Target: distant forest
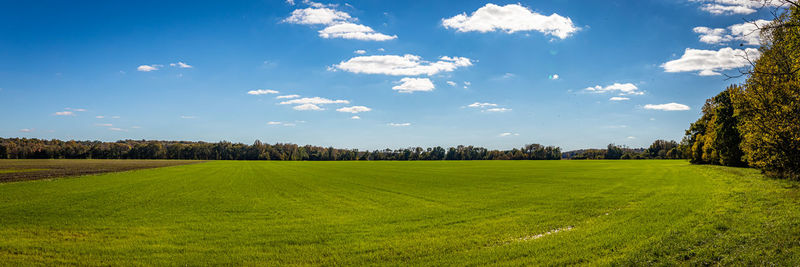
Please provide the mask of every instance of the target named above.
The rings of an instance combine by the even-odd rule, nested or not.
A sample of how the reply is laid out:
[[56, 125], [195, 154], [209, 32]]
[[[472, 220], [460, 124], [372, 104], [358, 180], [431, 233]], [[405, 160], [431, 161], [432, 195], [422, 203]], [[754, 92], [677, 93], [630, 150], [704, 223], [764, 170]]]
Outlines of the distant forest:
[[0, 159], [161, 159], [216, 160], [282, 160], [315, 161], [370, 160], [544, 160], [575, 159], [680, 159], [683, 154], [675, 141], [656, 140], [649, 148], [633, 149], [611, 145], [606, 149], [588, 149], [572, 151], [562, 153], [559, 147], [532, 144], [509, 150], [490, 150], [482, 147], [468, 146], [423, 148], [419, 147], [365, 151], [354, 149], [341, 149], [308, 145], [302, 146], [284, 143], [266, 144], [257, 140], [251, 145], [223, 141], [214, 143], [204, 142], [136, 140], [125, 140], [114, 142], [88, 141], [70, 141], [18, 138], [0, 138]]
[[200, 160], [272, 160], [317, 161], [376, 160], [560, 160], [562, 155], [560, 147], [531, 144], [518, 149], [506, 150], [490, 150], [482, 147], [460, 146], [447, 148], [437, 147], [424, 149], [419, 147], [391, 150], [360, 151], [356, 149], [341, 149], [308, 145], [304, 146], [283, 143], [267, 144], [257, 140], [251, 145], [223, 141], [214, 143], [202, 142], [170, 141], [126, 140], [114, 142], [88, 141], [70, 141], [16, 138], [0, 139], [0, 159], [177, 159]]

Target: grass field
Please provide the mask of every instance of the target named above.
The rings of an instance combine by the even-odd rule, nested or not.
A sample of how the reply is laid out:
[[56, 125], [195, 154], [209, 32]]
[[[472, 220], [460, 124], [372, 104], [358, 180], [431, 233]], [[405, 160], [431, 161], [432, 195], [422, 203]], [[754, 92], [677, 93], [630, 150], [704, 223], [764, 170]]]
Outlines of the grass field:
[[51, 180], [30, 181], [0, 184], [0, 261], [1, 265], [60, 264], [99, 265], [198, 265], [221, 264], [248, 265], [307, 264], [318, 265], [391, 265], [576, 264], [599, 265], [689, 264], [800, 265], [800, 197], [798, 183], [763, 178], [756, 170], [690, 165], [684, 161], [649, 161], [491, 161], [469, 162], [245, 162], [223, 161]]

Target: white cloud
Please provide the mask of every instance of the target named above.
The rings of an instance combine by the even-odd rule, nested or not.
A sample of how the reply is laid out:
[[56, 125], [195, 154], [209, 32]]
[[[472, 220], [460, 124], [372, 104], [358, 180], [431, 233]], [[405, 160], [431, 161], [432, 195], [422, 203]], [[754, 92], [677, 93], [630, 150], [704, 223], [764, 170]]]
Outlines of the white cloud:
[[626, 101], [631, 99], [627, 97], [626, 97], [612, 97], [608, 100], [613, 101]]
[[384, 41], [396, 39], [396, 35], [391, 36], [376, 32], [370, 27], [363, 25], [351, 23], [342, 23], [329, 26], [318, 32], [320, 37], [325, 38], [333, 38], [352, 39], [366, 41]]
[[699, 71], [699, 75], [704, 76], [720, 75], [719, 71], [721, 71], [748, 66], [749, 62], [746, 57], [754, 61], [760, 56], [760, 52], [754, 48], [748, 48], [743, 50], [726, 47], [717, 51], [696, 49], [687, 48], [681, 58], [667, 62], [661, 65], [665, 72], [686, 72]]
[[700, 9], [715, 15], [725, 15], [740, 14], [744, 15], [753, 13], [757, 11], [756, 9], [764, 7], [775, 7], [783, 5], [782, 1], [778, 0], [702, 0], [693, 0], [697, 2], [704, 2]]
[[269, 121], [268, 123], [267, 121], [267, 125], [279, 125], [283, 123], [281, 122], [273, 121]]
[[106, 117], [104, 116], [95, 116], [95, 118], [100, 119], [102, 119]]
[[435, 87], [431, 80], [427, 78], [413, 78], [405, 77], [398, 82], [402, 83], [391, 88], [394, 90], [396, 90], [401, 93], [412, 93], [420, 91], [433, 91]]
[[65, 110], [70, 110], [76, 112], [84, 112], [88, 110], [81, 108], [71, 108], [67, 107], [69, 108], [65, 108]]
[[300, 97], [300, 95], [294, 94], [290, 95], [285, 95], [277, 96], [276, 99], [289, 99], [296, 98]]
[[179, 117], [182, 119], [193, 119], [197, 118], [195, 116], [183, 115]]
[[350, 118], [356, 120], [361, 119], [361, 117], [356, 115], [355, 115]]
[[353, 52], [356, 54], [362, 55], [368, 53], [364, 50], [357, 50]]
[[252, 95], [258, 95], [273, 94], [277, 94], [280, 92], [278, 91], [267, 89], [268, 90], [261, 89], [257, 89], [259, 90], [252, 90], [247, 92], [247, 94]]
[[471, 82], [467, 81], [464, 81], [463, 84], [464, 84], [463, 88], [466, 89], [470, 86], [471, 86]]
[[632, 140], [637, 138], [633, 136], [632, 136], [628, 136], [627, 139], [631, 139]]
[[743, 44], [756, 46], [761, 44], [760, 35], [760, 30], [759, 28], [769, 24], [771, 21], [763, 20], [759, 20], [752, 22], [748, 22], [732, 25], [726, 28], [719, 28], [697, 27], [693, 29], [694, 32], [700, 34], [699, 39], [701, 42], [711, 44], [722, 44], [733, 41], [741, 41]]
[[310, 7], [308, 8], [294, 10], [288, 18], [284, 19], [284, 22], [299, 24], [312, 25], [314, 24], [329, 25], [346, 22], [354, 19], [347, 13], [323, 7]]
[[548, 77], [551, 80], [557, 80], [561, 77], [557, 74], [553, 74]]
[[318, 31], [320, 37], [325, 38], [334, 38], [351, 39], [369, 41], [384, 41], [396, 39], [397, 35], [388, 35], [377, 32], [368, 26], [354, 23], [358, 19], [345, 12], [332, 9], [336, 5], [326, 5], [307, 1], [303, 1], [312, 7], [302, 9], [298, 9], [293, 11], [290, 17], [283, 20], [285, 22], [297, 24], [314, 25], [324, 25], [327, 27]]
[[519, 136], [519, 134], [517, 133], [505, 132], [500, 134], [497, 136], [502, 137], [515, 136]]
[[157, 65], [153, 64], [155, 65], [141, 65], [137, 67], [137, 71], [146, 72], [155, 71], [160, 69], [161, 65]]
[[345, 100], [333, 100], [325, 98], [317, 97], [309, 97], [311, 98], [306, 97], [308, 98], [302, 98], [289, 100], [278, 103], [282, 105], [299, 104], [312, 104], [316, 105], [331, 104], [349, 104], [349, 101]]
[[506, 73], [500, 78], [507, 79], [512, 78], [516, 76], [515, 74], [511, 73]]
[[584, 90], [596, 93], [606, 93], [610, 92], [615, 93], [619, 92], [619, 95], [643, 95], [644, 92], [639, 91], [637, 86], [631, 83], [626, 83], [622, 84], [618, 83], [614, 83], [614, 84], [603, 87], [604, 86], [597, 85], [593, 87], [589, 87]]
[[307, 104], [296, 105], [298, 106], [293, 107], [293, 109], [303, 111], [307, 111], [311, 110], [316, 111], [325, 110], [317, 105], [309, 103], [305, 103]]
[[450, 72], [455, 70], [460, 67], [472, 66], [471, 60], [464, 57], [441, 57], [439, 61], [433, 62], [423, 61], [419, 56], [407, 54], [402, 56], [396, 55], [385, 55], [363, 56], [355, 57], [332, 66], [332, 69], [336, 69], [354, 73], [375, 74], [380, 74], [400, 76], [402, 75], [406, 76], [433, 75], [442, 72]]
[[646, 109], [654, 110], [671, 111], [683, 111], [690, 110], [689, 106], [672, 102], [674, 103], [660, 104], [648, 104], [643, 107]]
[[120, 128], [109, 128], [109, 130], [114, 131], [116, 131], [127, 132], [128, 130]]
[[483, 110], [485, 112], [494, 112], [499, 113], [511, 111], [513, 110], [509, 108], [491, 108]]
[[56, 112], [52, 115], [61, 116], [75, 116], [74, 112], [70, 111], [58, 111], [60, 112]]
[[387, 125], [394, 127], [404, 127], [409, 126], [412, 124], [410, 123], [390, 123]]
[[366, 112], [371, 111], [371, 108], [370, 108], [363, 106], [352, 106], [350, 107], [343, 107], [336, 110], [336, 111], [341, 112], [354, 113], [354, 114], [362, 112]]
[[483, 33], [497, 31], [504, 31], [509, 34], [519, 31], [538, 31], [546, 35], [550, 35], [563, 39], [565, 39], [580, 29], [575, 26], [570, 18], [561, 16], [555, 13], [548, 16], [543, 15], [532, 11], [528, 8], [517, 4], [512, 4], [501, 6], [489, 3], [475, 11], [470, 15], [463, 13], [441, 21], [445, 28], [453, 28], [460, 32], [466, 32], [475, 31]]
[[735, 6], [715, 4], [706, 4], [701, 7], [701, 9], [715, 15], [718, 15], [745, 14], [743, 15], [750, 14], [756, 12], [756, 10], [750, 7], [746, 6]]
[[447, 81], [446, 83], [451, 86], [455, 86], [457, 85], [456, 82], [452, 81]]
[[30, 129], [26, 128], [24, 129], [20, 129], [19, 132], [28, 133], [33, 132], [33, 129]]
[[486, 103], [476, 102], [475, 102], [471, 104], [466, 107], [475, 108], [479, 108], [494, 107], [498, 106], [497, 104], [485, 102]]
[[295, 4], [294, 0], [286, 0], [286, 3], [290, 5], [295, 5]]
[[95, 125], [95, 126], [108, 127], [112, 127], [113, 125], [109, 123], [98, 123], [96, 124]]
[[170, 66], [174, 67], [185, 68], [192, 68], [194, 67], [183, 62], [178, 62], [176, 63], [170, 63]]

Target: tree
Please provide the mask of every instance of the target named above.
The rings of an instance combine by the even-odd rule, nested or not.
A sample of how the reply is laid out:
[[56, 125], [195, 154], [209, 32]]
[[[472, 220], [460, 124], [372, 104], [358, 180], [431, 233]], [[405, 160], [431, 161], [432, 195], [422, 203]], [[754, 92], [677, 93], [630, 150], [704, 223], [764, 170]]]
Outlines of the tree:
[[800, 6], [796, 2], [786, 1], [792, 5], [785, 13], [780, 15], [769, 25], [763, 28], [761, 34], [764, 41], [760, 49], [761, 55], [754, 63], [752, 70], [748, 71], [749, 76], [743, 87], [735, 91], [731, 96], [736, 115], [739, 119], [739, 129], [743, 132], [741, 146], [747, 162], [751, 165], [761, 169], [767, 174], [778, 177], [800, 179]]

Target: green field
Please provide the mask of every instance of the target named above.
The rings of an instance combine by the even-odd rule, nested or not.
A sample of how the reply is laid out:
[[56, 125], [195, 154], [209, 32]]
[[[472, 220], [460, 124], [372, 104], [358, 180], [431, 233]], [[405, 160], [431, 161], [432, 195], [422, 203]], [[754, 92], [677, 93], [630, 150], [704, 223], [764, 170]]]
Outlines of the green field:
[[691, 165], [684, 161], [509, 161], [429, 162], [249, 162], [223, 161], [59, 179], [0, 184], [0, 265], [129, 265], [133, 262], [144, 265], [200, 265], [223, 264], [246, 265], [307, 264], [318, 265], [391, 265], [576, 264], [599, 265], [687, 264], [800, 265], [800, 197], [798, 183], [764, 178], [755, 170]]

